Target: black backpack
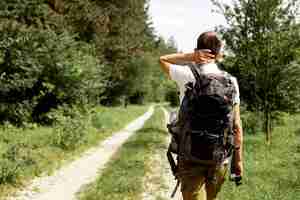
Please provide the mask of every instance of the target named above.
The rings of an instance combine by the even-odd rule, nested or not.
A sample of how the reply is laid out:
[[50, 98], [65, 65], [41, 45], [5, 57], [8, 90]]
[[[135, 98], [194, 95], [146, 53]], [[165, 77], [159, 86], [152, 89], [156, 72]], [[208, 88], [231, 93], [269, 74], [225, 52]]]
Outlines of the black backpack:
[[178, 159], [189, 161], [204, 165], [219, 166], [225, 159], [231, 155], [234, 140], [232, 127], [233, 123], [233, 117], [232, 113], [233, 109], [233, 99], [236, 92], [231, 75], [224, 71], [217, 74], [206, 74], [202, 73], [200, 67], [194, 64], [190, 64], [189, 66], [196, 80], [194, 84], [190, 82], [185, 85], [186, 89], [185, 95], [179, 109], [178, 115], [176, 120], [172, 120], [167, 126], [172, 137], [167, 154], [173, 173], [176, 177], [177, 167], [171, 153], [174, 153], [178, 155]]

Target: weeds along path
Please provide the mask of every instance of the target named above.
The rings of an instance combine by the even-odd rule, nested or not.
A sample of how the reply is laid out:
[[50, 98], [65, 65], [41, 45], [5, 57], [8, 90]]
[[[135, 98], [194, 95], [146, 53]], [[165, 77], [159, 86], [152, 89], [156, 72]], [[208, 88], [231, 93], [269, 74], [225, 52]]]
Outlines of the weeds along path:
[[132, 122], [122, 130], [99, 144], [98, 146], [91, 149], [82, 155], [82, 157], [57, 171], [51, 176], [38, 178], [32, 181], [32, 183], [26, 188], [18, 193], [16, 196], [8, 198], [7, 200], [72, 200], [76, 199], [75, 196], [82, 186], [94, 181], [111, 157], [125, 141], [139, 129], [143, 127], [145, 121], [149, 119], [153, 113], [154, 109], [152, 105], [146, 113]]
[[[148, 165], [152, 166], [147, 173], [144, 181], [144, 185], [145, 191], [142, 196], [143, 196], [143, 200], [181, 200], [180, 193], [180, 188], [178, 188], [177, 192], [174, 198], [170, 197], [176, 184], [176, 180], [175, 180], [170, 168], [168, 160], [166, 156], [168, 145], [170, 140], [170, 136], [168, 135], [165, 140], [165, 148], [163, 152], [159, 148], [156, 153], [152, 157]], [[164, 111], [165, 119], [165, 123], [166, 125], [169, 119], [169, 115], [168, 111], [164, 108], [161, 109]]]

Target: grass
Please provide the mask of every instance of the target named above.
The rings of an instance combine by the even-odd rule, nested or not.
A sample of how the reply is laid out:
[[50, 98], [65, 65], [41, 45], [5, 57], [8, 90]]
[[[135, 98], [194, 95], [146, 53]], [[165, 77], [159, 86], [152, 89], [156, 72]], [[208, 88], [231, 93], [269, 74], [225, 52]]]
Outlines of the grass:
[[53, 127], [36, 127], [32, 129], [23, 129], [10, 126], [0, 127], [0, 199], [12, 193], [17, 188], [25, 184], [29, 180], [37, 176], [44, 174], [51, 174], [55, 169], [79, 156], [82, 152], [95, 145], [109, 136], [114, 132], [122, 128], [131, 121], [142, 114], [147, 110], [148, 106], [128, 106], [127, 109], [120, 107], [101, 107], [95, 108], [95, 112], [91, 116], [85, 132], [86, 133], [84, 141], [73, 149], [64, 149], [54, 145], [52, 141], [55, 130]]
[[[289, 116], [286, 120], [285, 124], [275, 128], [271, 146], [266, 146], [263, 133], [258, 133], [255, 135], [246, 135], [244, 146], [244, 162], [245, 172], [242, 186], [236, 187], [231, 181], [226, 181], [217, 199], [224, 200], [295, 200], [300, 198], [300, 116]], [[81, 200], [96, 200], [123, 199], [136, 200], [141, 199], [140, 194], [143, 192], [142, 181], [149, 169], [146, 163], [152, 153], [154, 148], [163, 150], [163, 145], [154, 136], [162, 135], [157, 133], [164, 129], [158, 128], [154, 122], [158, 115], [157, 112], [153, 119], [147, 123], [144, 129], [128, 142], [108, 165], [97, 182], [90, 185], [79, 195]], [[149, 129], [152, 134], [147, 134]], [[155, 182], [160, 182], [159, 177]]]
[[272, 144], [269, 146], [265, 145], [264, 136], [262, 133], [258, 135], [247, 135], [245, 139], [244, 163], [245, 171], [243, 185], [236, 188], [233, 183], [227, 181], [221, 191], [219, 198], [223, 200], [236, 200], [240, 199], [247, 200], [294, 200], [299, 199], [300, 195], [300, 116], [292, 116], [287, 120], [287, 124], [276, 128], [273, 133]]
[[[286, 119], [286, 123], [276, 128], [273, 133], [272, 146], [266, 146], [264, 140], [264, 136], [261, 132], [255, 135], [246, 135], [244, 146], [244, 162], [245, 172], [242, 186], [236, 187], [232, 182], [226, 181], [219, 195], [219, 199], [226, 200], [294, 200], [299, 199], [300, 193], [300, 116], [290, 116]], [[134, 107], [130, 113], [122, 108], [97, 108], [94, 119], [93, 126], [99, 129], [94, 129], [89, 136], [88, 142], [79, 148], [73, 151], [63, 151], [62, 149], [49, 145], [49, 137], [51, 137], [52, 132], [51, 128], [41, 127], [31, 130], [27, 129], [23, 130], [11, 128], [11, 131], [4, 130], [0, 131], [0, 155], [10, 148], [12, 153], [8, 155], [13, 158], [14, 154], [18, 154], [16, 162], [26, 165], [19, 178], [23, 180], [45, 172], [49, 172], [61, 165], [64, 160], [69, 160], [78, 155], [85, 149], [108, 136], [113, 132], [120, 129], [124, 124], [130, 121], [145, 111], [147, 108]], [[100, 200], [119, 199], [136, 200], [141, 199], [141, 193], [145, 190], [143, 182], [146, 174], [150, 169], [148, 161], [155, 151], [165, 151], [165, 147], [163, 143], [165, 137], [165, 133], [163, 122], [163, 113], [156, 111], [154, 115], [138, 133], [127, 142], [108, 164], [106, 168], [96, 182], [88, 186], [79, 194], [80, 200]], [[8, 193], [10, 187], [15, 186], [2, 184], [0, 187], [0, 199]], [[103, 114], [104, 115], [96, 115], [102, 112], [110, 112], [111, 116]], [[18, 148], [12, 144], [23, 144]], [[160, 180], [153, 180], [159, 184]], [[111, 119], [116, 121], [111, 123]], [[106, 124], [111, 124], [105, 128]]]
[[143, 181], [146, 173], [149, 169], [147, 162], [154, 153], [155, 151], [164, 150], [165, 146], [164, 144], [166, 133], [163, 120], [164, 118], [163, 112], [160, 110], [154, 113], [150, 120], [146, 122], [145, 126], [126, 142], [114, 157], [107, 165], [101, 176], [97, 180], [96, 182], [91, 184], [78, 195], [80, 200], [96, 200], [100, 199], [103, 200], [120, 199], [133, 200], [142, 199], [141, 195], [144, 190]]
[[135, 119], [137, 116], [141, 115], [147, 110], [148, 106], [142, 106], [128, 105], [128, 107], [127, 108], [121, 107], [105, 107], [103, 106], [95, 108], [95, 113], [96, 111], [93, 121], [93, 126], [97, 127], [98, 128], [106, 130], [108, 132], [114, 132], [119, 130], [124, 127], [124, 124], [126, 124]]

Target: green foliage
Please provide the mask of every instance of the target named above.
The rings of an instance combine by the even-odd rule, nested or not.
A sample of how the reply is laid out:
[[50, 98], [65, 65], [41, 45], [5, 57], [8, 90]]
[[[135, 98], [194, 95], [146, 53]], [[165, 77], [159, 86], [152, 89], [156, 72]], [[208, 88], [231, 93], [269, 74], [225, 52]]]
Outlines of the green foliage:
[[0, 81], [2, 86], [0, 92], [1, 100], [0, 115], [1, 121], [8, 120], [17, 124], [22, 124], [23, 122], [35, 120], [39, 121], [41, 116], [52, 108], [54, 108], [64, 103], [72, 104], [77, 103], [86, 103], [94, 100], [100, 92], [101, 82], [101, 67], [93, 56], [93, 48], [83, 43], [76, 42], [67, 32], [59, 35], [51, 31], [43, 31], [32, 29], [20, 30], [8, 29], [0, 34], [0, 52], [2, 59], [0, 66]]
[[145, 57], [146, 61], [144, 66], [147, 71], [147, 77], [145, 77], [145, 82], [143, 82], [144, 85], [145, 101], [152, 102], [159, 102], [164, 101], [164, 94], [165, 92], [164, 83], [166, 80], [163, 73], [162, 72], [159, 65], [158, 60], [159, 55], [153, 54], [147, 54]]
[[[174, 42], [173, 39], [168, 40], [170, 41], [165, 42], [162, 38], [158, 38], [155, 44], [156, 45], [155, 50], [154, 52], [145, 56], [147, 62], [148, 68], [148, 80], [145, 97], [148, 101], [155, 102], [160, 102], [172, 100], [176, 100], [174, 95], [176, 94], [178, 96], [175, 82], [170, 81], [162, 71], [159, 64], [158, 59], [161, 55], [163, 55], [177, 52], [177, 50]], [[170, 94], [172, 96], [170, 100], [169, 98]]]
[[300, 44], [299, 40], [294, 40], [300, 35], [299, 23], [296, 19], [298, 9], [297, 4], [298, 0], [291, 0], [287, 1], [279, 0], [264, 0], [252, 1], [240, 0], [236, 1], [231, 5], [224, 4], [219, 1], [212, 0], [226, 19], [229, 27], [220, 27], [219, 30], [225, 39], [229, 54], [229, 57], [224, 64], [228, 71], [237, 76], [239, 80], [242, 100], [246, 102], [249, 110], [259, 112], [263, 112], [262, 118], [264, 131], [267, 135], [267, 141], [271, 133], [272, 125], [276, 111], [294, 112], [299, 111], [300, 85], [300, 67], [297, 53], [300, 48]]
[[113, 117], [110, 112], [105, 112], [106, 111], [102, 112], [97, 112], [94, 114], [92, 116], [91, 122], [93, 126], [94, 127], [100, 130], [102, 129], [106, 129], [108, 127], [112, 127], [113, 125], [113, 121], [114, 123]]
[[[94, 24], [94, 28], [96, 36], [95, 42], [99, 50], [103, 56], [103, 61], [107, 64], [104, 70], [109, 80], [105, 86], [104, 85], [105, 90], [102, 94], [103, 99], [101, 101], [102, 104], [109, 105], [119, 104], [124, 95], [128, 97], [132, 91], [133, 96], [140, 96], [142, 93], [131, 88], [134, 84], [138, 85], [139, 83], [134, 82], [136, 78], [135, 74], [141, 72], [140, 70], [143, 66], [134, 67], [143, 61], [139, 57], [143, 57], [144, 53], [151, 48], [154, 38], [152, 34], [149, 34], [149, 28], [147, 23], [148, 19], [147, 12], [146, 1], [126, 0], [121, 4], [115, 1], [97, 2], [96, 7], [103, 11], [97, 13], [102, 13], [97, 22], [102, 24], [107, 29], [101, 31], [96, 22]], [[100, 34], [104, 37], [99, 38]], [[143, 76], [137, 76], [140, 78]]]
[[56, 110], [54, 114], [52, 113], [55, 117], [57, 122], [56, 123], [53, 129], [52, 138], [52, 144], [56, 146], [65, 150], [73, 150], [81, 146], [87, 142], [87, 136], [90, 129], [89, 119], [88, 115], [85, 115], [81, 112], [80, 111], [73, 108], [72, 110], [67, 110], [66, 114], [65, 108], [61, 110]]
[[24, 24], [29, 25], [37, 25], [42, 23], [40, 22], [46, 18], [49, 11], [48, 7], [44, 0], [2, 0], [0, 3], [0, 18], [6, 18], [10, 20], [17, 21]]
[[171, 38], [167, 43], [161, 38], [156, 38], [154, 31], [148, 16], [148, 1], [127, 0], [122, 3], [114, 1], [70, 0], [51, 0], [47, 1], [39, 0], [2, 0], [0, 4], [0, 82], [2, 86], [0, 90], [0, 122], [9, 121], [18, 125], [35, 122], [42, 123], [48, 123], [52, 121], [47, 118], [47, 113], [52, 109], [62, 105], [98, 104], [113, 105], [136, 103], [142, 104], [146, 101], [163, 101], [165, 95], [163, 79], [157, 60], [159, 55], [176, 51], [175, 42]]
[[165, 86], [166, 90], [165, 97], [166, 101], [170, 102], [170, 106], [173, 107], [178, 106], [180, 102], [179, 101], [179, 97], [178, 93], [179, 93], [178, 89], [174, 83], [168, 82], [167, 81]]
[[15, 183], [21, 174], [24, 168], [34, 166], [35, 162], [32, 157], [32, 153], [30, 148], [30, 144], [25, 144], [19, 137], [19, 130], [16, 128], [8, 124], [6, 124], [0, 132], [0, 138], [1, 136], [0, 143], [0, 184], [11, 183]]
[[243, 130], [245, 134], [257, 134], [261, 132], [262, 130], [262, 123], [261, 116], [260, 118], [261, 113], [246, 111], [247, 110], [243, 111], [242, 112], [241, 118], [242, 122]]
[[14, 183], [19, 174], [20, 169], [19, 168], [17, 164], [8, 160], [9, 159], [3, 159], [3, 157], [0, 161], [0, 184], [9, 183]]

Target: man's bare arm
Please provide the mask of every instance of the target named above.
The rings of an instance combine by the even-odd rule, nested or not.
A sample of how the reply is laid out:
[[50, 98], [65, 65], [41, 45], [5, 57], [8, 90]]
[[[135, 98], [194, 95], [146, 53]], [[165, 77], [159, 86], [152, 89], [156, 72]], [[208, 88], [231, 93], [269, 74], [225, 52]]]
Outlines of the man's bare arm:
[[161, 56], [160, 59], [160, 65], [163, 71], [170, 77], [170, 66], [171, 64], [182, 65], [186, 64], [188, 62], [193, 62], [194, 60], [194, 53], [174, 53], [176, 54], [172, 54]]
[[172, 64], [181, 65], [185, 65], [188, 63], [194, 62], [197, 63], [207, 63], [211, 61], [215, 56], [206, 51], [196, 51], [192, 53], [178, 53], [166, 55], [160, 57], [160, 65], [163, 71], [170, 77], [170, 65]]
[[239, 175], [242, 175], [243, 173], [243, 161], [242, 157], [243, 145], [243, 134], [242, 123], [240, 117], [240, 108], [239, 104], [235, 104], [233, 112], [234, 116], [234, 122], [233, 124], [234, 133], [235, 140], [234, 138], [235, 152], [236, 163], [235, 161], [236, 168], [238, 171]]

